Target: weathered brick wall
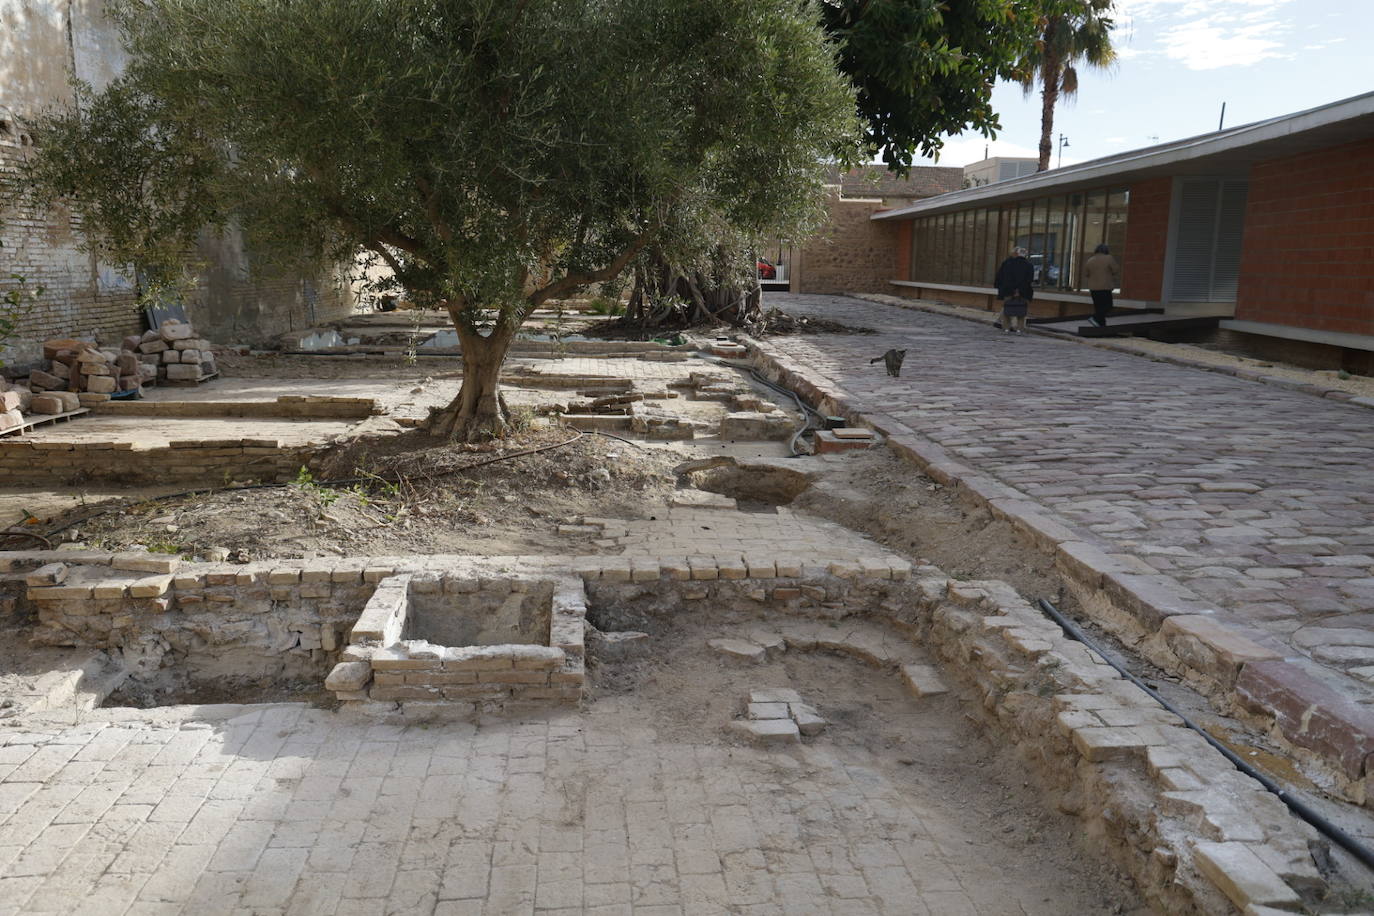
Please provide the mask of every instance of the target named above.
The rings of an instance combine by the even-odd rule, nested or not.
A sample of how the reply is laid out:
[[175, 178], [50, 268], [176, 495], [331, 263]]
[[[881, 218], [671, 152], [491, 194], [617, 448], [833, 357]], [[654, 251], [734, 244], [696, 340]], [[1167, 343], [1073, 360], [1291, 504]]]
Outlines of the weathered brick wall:
[[842, 199], [836, 193], [829, 201], [830, 217], [822, 231], [800, 246], [794, 292], [829, 294], [849, 292], [884, 292], [890, 288], [888, 282], [892, 277], [894, 247], [897, 243], [897, 229], [891, 223], [871, 221], [870, 216], [884, 207], [880, 201]]
[[1374, 335], [1374, 272], [1369, 255], [1374, 243], [1374, 219], [1369, 218], [1369, 202], [1374, 199], [1374, 140], [1365, 140], [1330, 149], [1258, 163], [1252, 170], [1247, 202], [1236, 318], [1319, 330]]
[[[102, 344], [117, 343], [122, 336], [144, 329], [130, 282], [111, 265], [104, 265], [80, 250], [80, 225], [66, 212], [43, 214], [9, 211], [0, 214], [0, 293], [13, 286], [12, 273], [24, 274], [30, 285], [47, 288], [39, 306], [23, 319], [11, 341], [0, 343], [0, 361], [23, 368], [39, 360], [38, 343], [52, 337], [96, 338]], [[24, 121], [38, 111], [70, 99], [69, 70], [99, 88], [120, 72], [125, 61], [116, 31], [104, 15], [103, 0], [0, 0], [0, 177], [1, 181], [30, 146]], [[202, 240], [199, 255], [210, 266], [188, 304], [188, 314], [203, 336], [217, 342], [263, 343], [281, 333], [336, 320], [350, 314], [356, 297], [341, 274], [309, 278], [262, 275], [253, 269], [236, 232]]]
[[[45, 292], [32, 309], [21, 318], [14, 338], [0, 343], [0, 362], [23, 364], [41, 357], [37, 343], [47, 338], [71, 336], [100, 338], [102, 343], [117, 342], [122, 336], [142, 331], [131, 287], [112, 269], [79, 249], [80, 225], [65, 209], [42, 215], [23, 209], [12, 209], [0, 215], [3, 245], [0, 249], [0, 294], [17, 286], [11, 278], [12, 273], [24, 276], [30, 289], [41, 286]], [[16, 136], [0, 136], [0, 182], [4, 181], [24, 153]]]
[[1122, 270], [1122, 298], [1138, 299], [1153, 302], [1161, 301], [1162, 294], [1164, 265], [1167, 246], [1169, 215], [1172, 198], [1172, 178], [1165, 177], [1136, 183], [1131, 186], [1127, 218], [1125, 251], [1119, 253]]

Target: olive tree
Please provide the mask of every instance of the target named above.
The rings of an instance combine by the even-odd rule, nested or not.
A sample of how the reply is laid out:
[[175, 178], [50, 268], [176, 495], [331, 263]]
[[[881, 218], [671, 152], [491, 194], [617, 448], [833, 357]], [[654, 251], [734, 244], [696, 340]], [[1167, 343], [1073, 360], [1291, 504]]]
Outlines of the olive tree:
[[[648, 246], [680, 253], [707, 249], [724, 233], [754, 237], [803, 232], [821, 217], [823, 160], [857, 139], [852, 90], [837, 72], [813, 3], [805, 0], [123, 0], [113, 8], [128, 53], [129, 67], [111, 87], [40, 125], [45, 142], [27, 172], [31, 191], [58, 191], [83, 218], [113, 261], [164, 264], [167, 251], [189, 250], [200, 225], [240, 226], [257, 256], [288, 264], [350, 261], [362, 250], [383, 264], [413, 298], [447, 309], [460, 339], [464, 375], [458, 396], [431, 424], [435, 431], [467, 437], [506, 430], [498, 373], [515, 332], [540, 304], [614, 277]], [[133, 121], [142, 165], [90, 156], [101, 140], [128, 131]], [[131, 104], [103, 104], [113, 93]], [[149, 167], [172, 155], [171, 167]]]

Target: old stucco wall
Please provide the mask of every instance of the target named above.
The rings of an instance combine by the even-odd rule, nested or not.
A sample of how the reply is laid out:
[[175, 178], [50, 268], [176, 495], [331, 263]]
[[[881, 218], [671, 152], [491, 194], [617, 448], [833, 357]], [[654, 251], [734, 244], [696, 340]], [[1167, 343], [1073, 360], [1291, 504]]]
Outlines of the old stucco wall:
[[[41, 340], [55, 336], [93, 337], [106, 344], [144, 327], [134, 304], [132, 286], [116, 265], [104, 264], [81, 250], [80, 228], [65, 211], [40, 214], [10, 210], [0, 214], [0, 292], [6, 289], [14, 272], [47, 289], [38, 307], [21, 321], [16, 336], [0, 348], [0, 362], [21, 367], [38, 359]], [[37, 111], [70, 101], [69, 74], [99, 87], [117, 75], [126, 62], [116, 31], [103, 14], [104, 0], [0, 0], [0, 175], [8, 171], [33, 148], [25, 124]], [[356, 298], [341, 276], [302, 277], [265, 275], [252, 270], [252, 259], [237, 234], [201, 240], [200, 255], [209, 266], [187, 310], [203, 335], [217, 342], [261, 343], [280, 333], [341, 318], [351, 312]]]

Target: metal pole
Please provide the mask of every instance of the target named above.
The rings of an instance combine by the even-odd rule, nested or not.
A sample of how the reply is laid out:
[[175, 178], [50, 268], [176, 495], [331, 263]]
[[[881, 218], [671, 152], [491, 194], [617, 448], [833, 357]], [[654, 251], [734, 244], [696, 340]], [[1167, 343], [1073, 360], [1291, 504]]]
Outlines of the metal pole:
[[1223, 129], [1226, 107], [1226, 102], [1223, 101], [1221, 108], [1218, 126], [1218, 132]]

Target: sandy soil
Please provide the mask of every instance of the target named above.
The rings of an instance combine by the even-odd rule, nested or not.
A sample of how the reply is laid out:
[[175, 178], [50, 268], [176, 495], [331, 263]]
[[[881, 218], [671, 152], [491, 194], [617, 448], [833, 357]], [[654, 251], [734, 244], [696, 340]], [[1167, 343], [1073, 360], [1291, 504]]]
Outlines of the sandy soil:
[[[1022, 913], [1046, 908], [1065, 914], [1149, 913], [1125, 879], [1082, 841], [1075, 819], [1044, 808], [1027, 766], [1015, 753], [986, 739], [979, 721], [964, 711], [977, 706], [970, 698], [955, 694], [913, 702], [893, 674], [875, 671], [854, 660], [821, 653], [787, 652], [779, 659], [760, 665], [725, 659], [705, 648], [706, 640], [727, 634], [719, 626], [680, 616], [669, 623], [642, 621], [652, 634], [649, 652], [637, 660], [592, 664], [592, 709], [609, 707], [624, 715], [651, 718], [660, 736], [684, 744], [735, 742], [726, 729], [751, 689], [782, 686], [796, 689], [829, 723], [823, 735], [805, 741], [830, 746], [852, 766], [871, 769], [900, 788], [910, 804], [926, 808], [931, 823], [948, 822], [966, 835], [967, 854], [998, 863], [1013, 895], [1022, 897]], [[1025, 909], [1028, 896], [1039, 906]], [[780, 762], [792, 762], [779, 750]]]
[[[328, 555], [383, 555], [443, 553], [513, 555], [565, 552], [570, 541], [555, 530], [584, 516], [639, 518], [653, 506], [661, 506], [676, 483], [670, 469], [682, 459], [679, 452], [587, 434], [567, 445], [474, 467], [492, 458], [569, 441], [569, 430], [537, 430], [495, 445], [477, 446], [437, 442], [419, 431], [360, 443], [333, 456], [329, 470], [316, 477], [307, 475], [294, 484], [263, 489], [233, 490], [161, 500], [132, 499], [72, 510], [40, 529], [72, 524], [57, 537], [103, 549], [121, 549], [140, 544], [154, 551], [203, 557], [211, 547], [226, 548], [234, 561]], [[318, 480], [359, 477], [366, 479], [327, 487]], [[398, 485], [388, 480], [404, 469], [407, 478]]]

